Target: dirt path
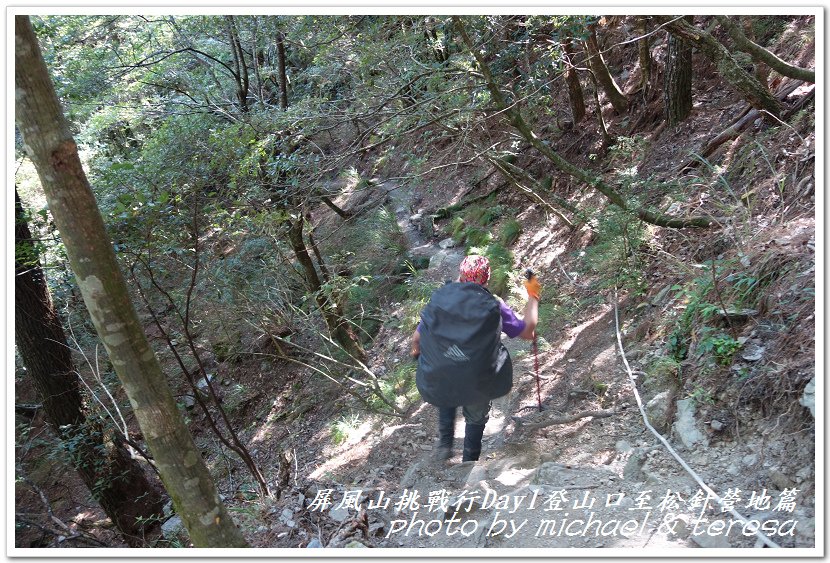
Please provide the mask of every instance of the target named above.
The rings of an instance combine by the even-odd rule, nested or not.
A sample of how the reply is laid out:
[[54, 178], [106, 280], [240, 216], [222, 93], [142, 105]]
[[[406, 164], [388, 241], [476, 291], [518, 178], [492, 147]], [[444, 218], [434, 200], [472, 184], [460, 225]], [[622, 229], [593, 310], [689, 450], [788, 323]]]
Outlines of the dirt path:
[[[603, 303], [585, 311], [555, 342], [539, 341], [544, 412], [536, 412], [536, 380], [530, 341], [505, 340], [514, 362], [514, 387], [508, 395], [494, 401], [483, 442], [482, 457], [478, 463], [460, 463], [460, 444], [465, 429], [462, 416], [456, 420], [456, 455], [445, 463], [432, 460], [436, 421], [434, 407], [422, 405], [400, 425], [364, 439], [371, 452], [360, 471], [370, 466], [374, 476], [367, 480], [351, 475], [365, 487], [371, 546], [393, 548], [456, 547], [624, 549], [621, 555], [630, 554], [629, 549], [746, 548], [762, 545], [752, 530], [705, 496], [696, 482], [645, 427], [617, 346], [613, 304]], [[771, 510], [769, 506], [745, 511], [746, 502], [762, 491], [752, 467], [759, 460], [753, 443], [708, 442], [705, 429], [692, 419], [693, 430], [701, 434], [700, 442], [684, 445], [674, 432], [672, 442], [709, 485], [722, 496], [742, 494], [738, 512], [760, 522], [774, 520], [784, 534], [774, 539], [784, 547], [812, 545], [814, 521], [808, 509], [792, 513]], [[460, 248], [441, 249], [418, 230], [419, 213], [409, 208], [410, 193], [395, 186], [386, 186], [400, 226], [416, 254], [431, 257], [427, 277], [435, 282], [455, 277], [463, 252]], [[604, 418], [585, 417], [573, 422], [533, 429], [534, 423], [587, 411], [611, 412]], [[765, 490], [776, 501], [782, 488]], [[784, 521], [802, 519], [800, 529]]]

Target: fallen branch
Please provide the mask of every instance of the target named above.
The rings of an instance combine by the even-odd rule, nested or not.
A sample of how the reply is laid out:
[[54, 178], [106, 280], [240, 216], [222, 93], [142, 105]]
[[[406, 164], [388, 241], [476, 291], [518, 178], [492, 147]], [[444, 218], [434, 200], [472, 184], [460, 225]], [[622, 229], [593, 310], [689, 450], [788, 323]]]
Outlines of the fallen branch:
[[[762, 112], [747, 105], [732, 123], [724, 130], [705, 144], [691, 159], [685, 162], [678, 168], [678, 172], [683, 172], [699, 165], [702, 161], [710, 156], [723, 144], [736, 138], [756, 120], [762, 116]], [[793, 81], [776, 91], [775, 98], [783, 103], [803, 82], [799, 81]], [[814, 91], [812, 90], [793, 104], [800, 108], [807, 102]], [[793, 113], [792, 108], [787, 110], [783, 116], [787, 117]]]
[[549, 418], [530, 423], [525, 423], [523, 418], [513, 416], [512, 419], [518, 427], [524, 430], [535, 430], [555, 425], [568, 424], [584, 418], [591, 417], [595, 419], [611, 417], [616, 412], [613, 410], [605, 409], [605, 410], [584, 411], [573, 415], [564, 416]]

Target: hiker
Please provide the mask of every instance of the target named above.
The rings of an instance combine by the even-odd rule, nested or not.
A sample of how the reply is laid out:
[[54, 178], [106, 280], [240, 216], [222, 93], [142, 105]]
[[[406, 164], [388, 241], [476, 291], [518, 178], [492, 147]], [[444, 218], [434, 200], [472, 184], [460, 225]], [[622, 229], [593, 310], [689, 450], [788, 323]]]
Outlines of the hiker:
[[470, 254], [460, 263], [460, 275], [456, 282], [449, 282], [435, 291], [421, 314], [421, 321], [412, 336], [411, 355], [418, 359], [416, 383], [423, 400], [438, 407], [438, 446], [434, 457], [442, 462], [452, 456], [456, 412], [460, 405], [466, 422], [462, 461], [477, 461], [480, 457], [482, 437], [493, 399], [506, 395], [512, 387], [512, 363], [508, 352], [501, 341], [501, 331], [511, 338], [533, 339], [538, 317], [538, 303], [542, 287], [534, 275], [524, 283], [528, 296], [523, 319], [519, 319], [510, 307], [485, 288], [491, 275], [488, 258]]

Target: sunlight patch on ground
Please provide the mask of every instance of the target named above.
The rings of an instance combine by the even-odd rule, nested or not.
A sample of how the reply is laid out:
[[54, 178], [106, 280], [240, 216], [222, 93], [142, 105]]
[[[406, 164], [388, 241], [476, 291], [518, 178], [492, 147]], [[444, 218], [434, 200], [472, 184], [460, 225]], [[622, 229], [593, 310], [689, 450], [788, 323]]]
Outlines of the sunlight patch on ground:
[[560, 351], [565, 352], [570, 349], [582, 332], [595, 323], [600, 321], [607, 311], [603, 309], [592, 318], [582, 323], [567, 331], [567, 337], [559, 347]]
[[524, 480], [530, 475], [537, 471], [537, 468], [519, 469], [513, 468], [504, 471], [494, 478], [495, 480], [507, 486], [514, 486]]

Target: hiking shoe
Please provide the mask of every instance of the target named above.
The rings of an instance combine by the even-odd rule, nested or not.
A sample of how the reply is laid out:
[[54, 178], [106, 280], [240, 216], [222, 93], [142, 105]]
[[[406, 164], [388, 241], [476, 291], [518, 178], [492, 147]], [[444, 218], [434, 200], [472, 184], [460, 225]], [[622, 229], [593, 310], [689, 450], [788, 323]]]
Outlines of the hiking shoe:
[[435, 450], [432, 458], [436, 461], [446, 461], [452, 457], [452, 448], [445, 446], [439, 445]]

